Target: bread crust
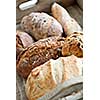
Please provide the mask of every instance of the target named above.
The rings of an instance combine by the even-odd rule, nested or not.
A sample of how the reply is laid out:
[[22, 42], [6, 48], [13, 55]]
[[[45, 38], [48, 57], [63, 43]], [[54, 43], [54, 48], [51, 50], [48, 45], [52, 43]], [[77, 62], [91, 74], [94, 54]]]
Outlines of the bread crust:
[[78, 57], [83, 57], [83, 33], [75, 32], [74, 33], [67, 37], [66, 38], [64, 44], [62, 48], [62, 55], [64, 56], [68, 56], [73, 54], [74, 55]]
[[[29, 76], [28, 77], [25, 87], [26, 94], [29, 100], [36, 100], [40, 97], [44, 95], [48, 92], [54, 88], [59, 84], [65, 81], [74, 77], [76, 77], [80, 75], [81, 75], [80, 72], [81, 70], [78, 68], [83, 65], [82, 64], [81, 62], [79, 66], [77, 63], [82, 61], [80, 60], [79, 62], [78, 58], [72, 55], [73, 56], [65, 57], [61, 57], [56, 60], [53, 60], [51, 59], [47, 62], [43, 64], [32, 70]], [[57, 65], [54, 63], [58, 63]], [[61, 68], [62, 70], [59, 69]], [[58, 76], [59, 78], [57, 78]], [[56, 77], [56, 81], [55, 79]], [[55, 70], [56, 69], [58, 70]], [[60, 82], [59, 80], [60, 79]]]
[[35, 67], [40, 65], [44, 63], [50, 59], [52, 58], [55, 59], [59, 57], [60, 55], [61, 49], [64, 43], [65, 38], [57, 36], [53, 36], [55, 37], [51, 37], [44, 39], [42, 39], [34, 43], [23, 51], [23, 53], [22, 51], [18, 57], [17, 62], [17, 70], [19, 74], [25, 78], [27, 77], [33, 68], [35, 68]]
[[42, 12], [43, 13], [36, 12], [34, 12], [32, 13], [27, 16], [23, 17], [22, 22], [21, 20], [21, 25], [22, 29], [30, 34], [37, 40], [46, 38], [52, 36], [62, 36], [63, 31], [62, 27], [58, 21], [54, 18], [51, 16], [47, 14]]
[[64, 10], [66, 9], [64, 8], [58, 4], [56, 3], [55, 2], [52, 6], [51, 11], [52, 9], [52, 14], [55, 19], [57, 19], [57, 21], [61, 24], [64, 29], [64, 31], [67, 36], [73, 33], [74, 32], [81, 32], [82, 30], [80, 26], [76, 21], [76, 20], [71, 17], [67, 11], [68, 10]]

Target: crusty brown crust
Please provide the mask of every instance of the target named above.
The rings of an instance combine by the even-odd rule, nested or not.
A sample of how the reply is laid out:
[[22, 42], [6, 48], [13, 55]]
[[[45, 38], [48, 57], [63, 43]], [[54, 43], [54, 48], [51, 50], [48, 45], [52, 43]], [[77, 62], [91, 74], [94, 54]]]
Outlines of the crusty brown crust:
[[31, 34], [36, 40], [43, 39], [47, 37], [54, 36], [61, 36], [63, 32], [63, 31], [62, 27], [58, 21], [51, 16], [48, 15], [48, 14], [41, 12], [43, 13], [36, 12], [34, 12], [32, 13], [27, 16], [23, 17], [22, 21], [21, 22], [21, 26], [23, 30]]
[[23, 52], [23, 50], [34, 42], [31, 36], [29, 35], [25, 32], [23, 32], [19, 30], [17, 30], [16, 33], [16, 55], [17, 57], [22, 50]]
[[18, 57], [17, 62], [17, 70], [19, 74], [25, 78], [29, 75], [30, 71], [37, 66], [38, 66], [44, 63], [50, 59], [52, 58], [55, 59], [59, 57], [59, 51], [62, 47], [64, 43], [65, 38], [56, 36], [52, 37], [51, 37], [44, 39], [42, 39], [34, 43], [23, 51], [23, 53], [22, 51]]
[[62, 55], [64, 56], [68, 56], [73, 54], [74, 55], [78, 57], [83, 57], [83, 33], [75, 32], [74, 33], [67, 37], [66, 38], [64, 45], [62, 48]]

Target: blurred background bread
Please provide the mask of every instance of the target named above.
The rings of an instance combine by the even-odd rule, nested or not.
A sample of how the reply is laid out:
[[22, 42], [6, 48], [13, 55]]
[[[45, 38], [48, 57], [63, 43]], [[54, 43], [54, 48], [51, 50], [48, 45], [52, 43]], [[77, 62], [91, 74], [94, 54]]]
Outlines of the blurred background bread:
[[65, 34], [68, 35], [72, 34], [74, 32], [78, 32], [82, 31], [81, 27], [80, 26], [76, 21], [76, 20], [72, 18], [69, 14], [67, 10], [64, 9], [66, 8], [64, 8], [58, 4], [56, 3], [55, 2], [52, 6], [52, 9], [51, 7], [53, 17], [58, 20], [64, 29]]

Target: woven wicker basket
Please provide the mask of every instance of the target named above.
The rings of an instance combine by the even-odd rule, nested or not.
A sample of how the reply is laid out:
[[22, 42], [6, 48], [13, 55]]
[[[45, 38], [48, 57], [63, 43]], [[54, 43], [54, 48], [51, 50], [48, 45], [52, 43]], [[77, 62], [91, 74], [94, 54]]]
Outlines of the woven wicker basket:
[[[50, 13], [50, 8], [52, 4], [52, 3], [57, 2], [65, 8], [66, 8], [70, 15], [79, 23], [82, 28], [83, 28], [83, 0], [32, 0], [35, 2], [33, 2], [34, 4], [33, 5], [29, 5], [29, 8], [27, 5], [28, 3], [26, 5], [26, 7], [23, 5], [30, 0], [16, 0], [16, 29], [20, 29], [20, 22], [23, 16], [24, 16], [32, 12], [33, 11], [39, 11], [39, 12], [43, 11], [47, 13]], [[53, 90], [49, 93], [48, 93], [42, 97], [38, 99], [41, 100], [83, 100], [82, 89], [83, 85], [82, 76], [79, 77], [77, 77], [73, 79], [66, 81], [62, 84], [59, 85], [61, 86], [58, 86]], [[16, 100], [28, 100], [25, 94], [25, 80], [22, 78], [16, 73]]]

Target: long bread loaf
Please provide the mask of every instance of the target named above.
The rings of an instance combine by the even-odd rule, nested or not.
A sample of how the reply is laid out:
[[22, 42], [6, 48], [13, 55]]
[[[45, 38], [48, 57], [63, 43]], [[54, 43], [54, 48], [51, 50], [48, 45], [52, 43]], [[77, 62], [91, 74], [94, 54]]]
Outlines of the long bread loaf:
[[70, 79], [74, 77], [76, 77], [80, 75], [82, 75], [82, 60], [72, 55], [73, 56], [65, 57], [61, 57], [56, 60], [51, 59], [47, 62], [42, 65], [38, 66], [37, 68], [33, 69], [28, 77], [25, 88], [26, 94], [29, 100], [36, 100], [40, 97], [54, 88], [59, 84], [65, 81], [66, 80]]

